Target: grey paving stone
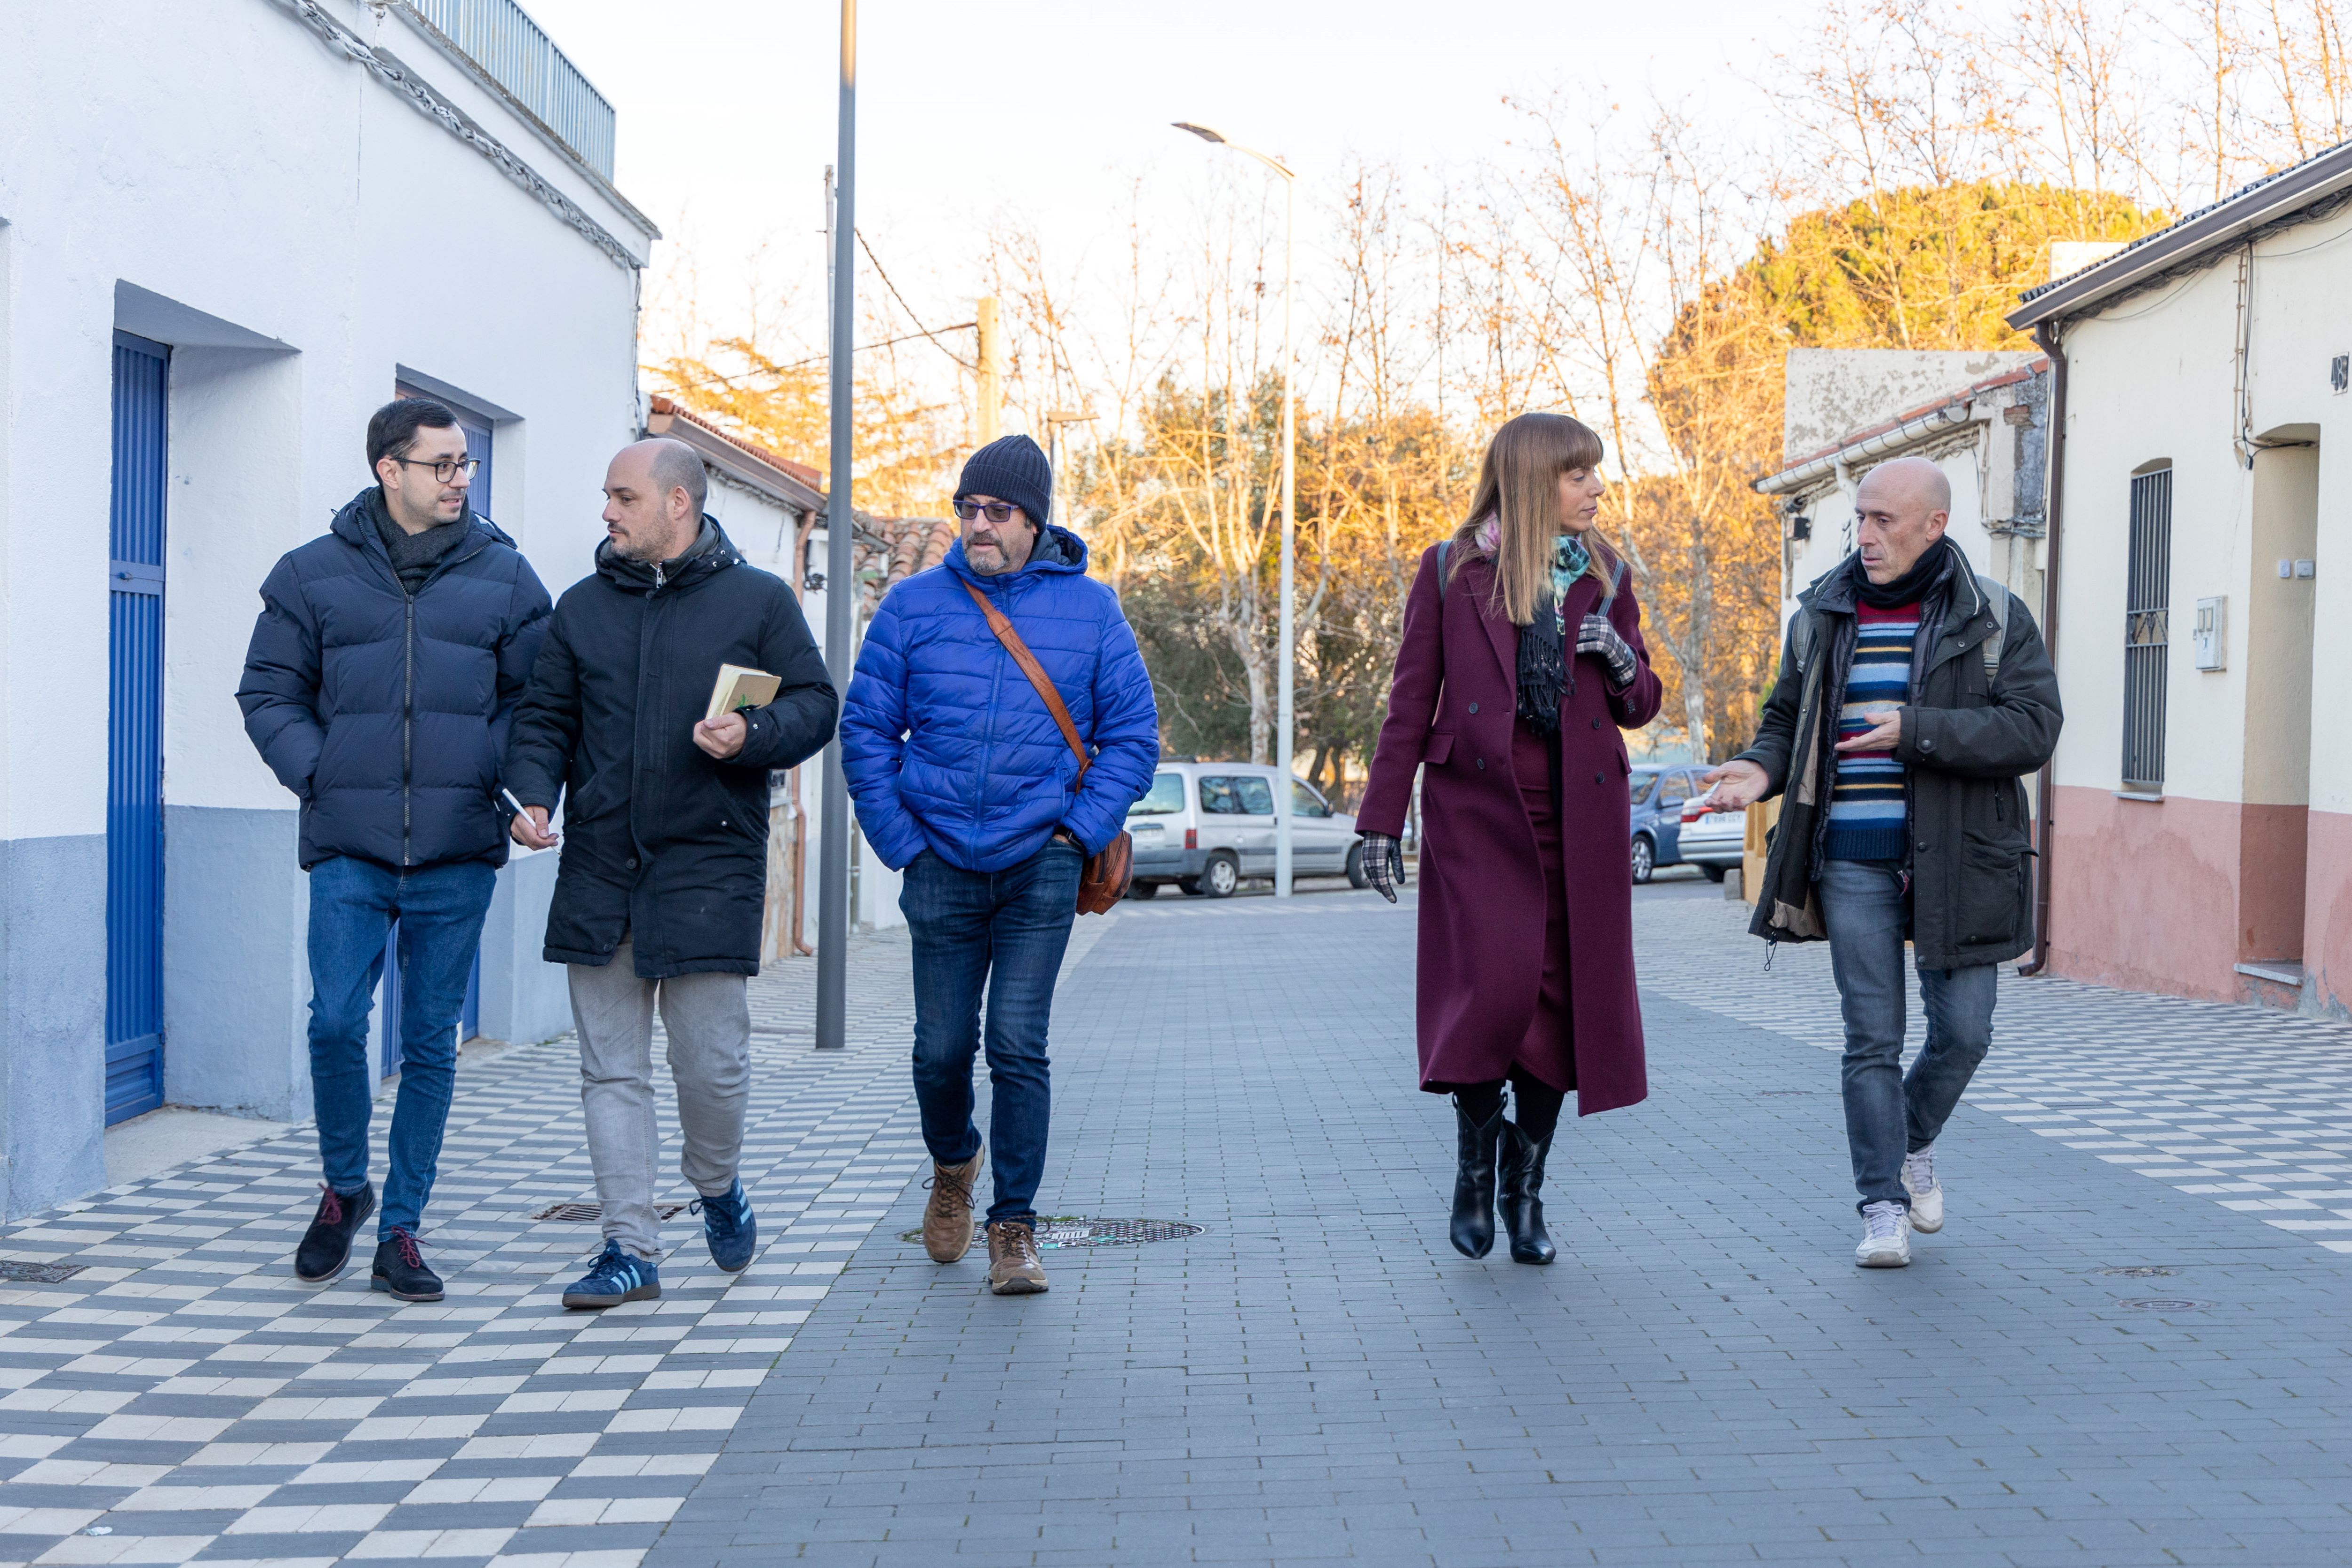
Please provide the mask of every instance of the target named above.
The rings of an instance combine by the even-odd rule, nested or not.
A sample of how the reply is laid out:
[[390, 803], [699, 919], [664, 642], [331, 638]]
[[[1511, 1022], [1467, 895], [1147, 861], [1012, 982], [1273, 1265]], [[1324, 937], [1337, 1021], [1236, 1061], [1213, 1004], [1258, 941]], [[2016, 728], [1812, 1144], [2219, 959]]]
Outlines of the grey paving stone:
[[[1637, 910], [1654, 1093], [1643, 1106], [1562, 1126], [1547, 1196], [1561, 1262], [1546, 1271], [1454, 1256], [1442, 1234], [1451, 1169], [1450, 1111], [1412, 1085], [1411, 911], [1349, 895], [1126, 908], [1069, 977], [1055, 1010], [1055, 1133], [1041, 1209], [1188, 1220], [1202, 1235], [1141, 1248], [1048, 1251], [1054, 1290], [1022, 1301], [986, 1297], [980, 1258], [941, 1269], [897, 1237], [920, 1220], [920, 1184], [901, 1192], [757, 1391], [717, 1466], [646, 1559], [673, 1568], [775, 1551], [816, 1562], [1557, 1563], [1959, 1563], [2299, 1562], [2352, 1555], [2352, 1373], [2336, 1331], [2347, 1257], [2269, 1222], [2294, 1210], [2238, 1211], [2147, 1174], [2155, 1148], [2076, 1149], [2033, 1117], [2091, 1119], [2117, 1139], [2135, 1081], [2152, 1098], [2237, 1066], [2266, 1093], [2296, 1070], [2332, 1115], [2352, 1072], [2352, 1032], [2286, 1031], [2239, 1010], [2189, 1011], [2059, 983], [2005, 984], [1994, 1058], [1940, 1148], [1954, 1217], [1906, 1271], [1859, 1272], [1821, 954], [1783, 950], [1771, 974], [1720, 901], [1648, 900]], [[2277, 1134], [2305, 1164], [2330, 1159], [2317, 1127]], [[2179, 1296], [2211, 1304], [2185, 1313], [2127, 1310], [2124, 1299]], [[2131, 1280], [2095, 1270], [2147, 1264], [2179, 1272]]]

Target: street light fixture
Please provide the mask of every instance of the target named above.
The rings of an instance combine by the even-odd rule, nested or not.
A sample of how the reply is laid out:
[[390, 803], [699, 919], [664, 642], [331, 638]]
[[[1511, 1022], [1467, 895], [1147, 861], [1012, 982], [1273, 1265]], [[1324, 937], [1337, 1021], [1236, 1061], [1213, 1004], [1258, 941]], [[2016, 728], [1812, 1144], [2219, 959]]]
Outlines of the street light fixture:
[[1283, 178], [1286, 198], [1285, 271], [1283, 289], [1283, 437], [1279, 613], [1279, 652], [1276, 764], [1284, 797], [1276, 805], [1276, 897], [1286, 898], [1292, 895], [1293, 842], [1292, 826], [1294, 701], [1294, 453], [1292, 285], [1295, 251], [1295, 174], [1280, 160], [1235, 142], [1211, 128], [1179, 121], [1174, 127], [1212, 143], [1225, 146], [1259, 163]]

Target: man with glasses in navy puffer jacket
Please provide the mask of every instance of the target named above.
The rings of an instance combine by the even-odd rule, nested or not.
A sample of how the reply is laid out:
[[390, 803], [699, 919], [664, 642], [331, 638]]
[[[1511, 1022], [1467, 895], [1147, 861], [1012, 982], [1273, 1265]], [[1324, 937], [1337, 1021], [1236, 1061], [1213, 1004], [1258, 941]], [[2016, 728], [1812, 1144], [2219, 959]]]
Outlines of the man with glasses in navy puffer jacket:
[[367, 1059], [369, 1021], [389, 932], [398, 921], [402, 1057], [372, 1286], [404, 1301], [441, 1300], [443, 1286], [417, 1245], [454, 1088], [457, 1025], [508, 834], [497, 796], [507, 731], [548, 625], [550, 596], [511, 540], [470, 507], [467, 489], [477, 464], [453, 411], [431, 399], [400, 399], [379, 409], [368, 424], [367, 456], [377, 480], [338, 511], [328, 533], [286, 554], [268, 577], [238, 694], [248, 735], [278, 779], [299, 798], [299, 860], [310, 876], [310, 1067], [324, 1180], [320, 1204], [295, 1257], [297, 1277], [320, 1283], [343, 1269], [356, 1232], [377, 1206], [367, 1172], [369, 1120], [377, 1077]]
[[[1024, 435], [984, 446], [965, 465], [954, 502], [963, 531], [941, 564], [901, 582], [882, 600], [866, 636], [840, 725], [845, 772], [866, 839], [884, 864], [905, 870], [901, 904], [910, 924], [917, 1009], [914, 1079], [927, 1145], [935, 1163], [924, 1227], [928, 1254], [940, 1264], [961, 1260], [972, 1243], [971, 1191], [982, 1156], [971, 1081], [985, 992], [995, 1195], [987, 1214], [992, 1292], [1018, 1295], [1045, 1290], [1033, 1208], [1046, 1151], [1049, 1103], [1047, 1037], [1054, 987], [1071, 929], [1084, 862], [1122, 833], [1128, 807], [1150, 788], [1159, 754], [1156, 706], [1148, 672], [1113, 590], [1087, 577], [1087, 545], [1049, 520], [1052, 474], [1045, 454]], [[1009, 620], [1050, 678], [1092, 756], [1086, 773], [1045, 700], [991, 629], [975, 590]]]

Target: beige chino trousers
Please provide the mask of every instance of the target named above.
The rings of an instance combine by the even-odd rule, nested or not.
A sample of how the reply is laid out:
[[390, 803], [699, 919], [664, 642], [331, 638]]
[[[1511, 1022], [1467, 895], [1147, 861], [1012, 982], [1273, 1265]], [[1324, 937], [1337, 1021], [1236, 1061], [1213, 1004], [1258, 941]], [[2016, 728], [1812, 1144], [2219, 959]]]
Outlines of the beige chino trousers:
[[657, 1259], [661, 1252], [653, 1201], [660, 1144], [652, 1080], [652, 1043], [656, 1005], [667, 1035], [667, 1058], [675, 1082], [683, 1142], [680, 1173], [702, 1197], [724, 1196], [736, 1180], [748, 1102], [750, 1026], [746, 976], [698, 973], [656, 982], [638, 978], [634, 970], [633, 942], [625, 939], [605, 966], [567, 965], [569, 991], [580, 1043], [583, 1102], [590, 1155], [602, 1206], [603, 1235], [642, 1258]]

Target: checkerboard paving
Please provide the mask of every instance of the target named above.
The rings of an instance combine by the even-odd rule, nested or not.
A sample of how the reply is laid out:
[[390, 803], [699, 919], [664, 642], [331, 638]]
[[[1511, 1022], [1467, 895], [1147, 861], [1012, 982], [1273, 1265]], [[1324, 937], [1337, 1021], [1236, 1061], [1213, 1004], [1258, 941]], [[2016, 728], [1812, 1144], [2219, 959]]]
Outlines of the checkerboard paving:
[[[2021, 979], [2003, 965], [1992, 1047], [1965, 1101], [2050, 1138], [2304, 1237], [2334, 1252], [2352, 1254], [2352, 1026], [2255, 1007], [2136, 993], [2053, 978]], [[1635, 907], [1643, 956], [1642, 981], [1686, 1003], [1831, 1050], [1843, 1050], [1843, 1031], [1826, 943], [1783, 944], [1770, 951], [1747, 934], [1748, 907], [1736, 903], [1640, 901]], [[1924, 1040], [1924, 1016], [1912, 972], [1907, 1050]]]
[[[443, 1303], [402, 1305], [369, 1289], [372, 1221], [341, 1279], [312, 1288], [291, 1277], [291, 1255], [318, 1198], [315, 1134], [307, 1125], [0, 1229], [0, 1258], [79, 1267], [68, 1280], [0, 1286], [0, 1564], [236, 1563], [308, 1568], [397, 1558], [519, 1568], [632, 1568], [713, 1460], [752, 1392], [852, 1252], [925, 1162], [906, 1068], [911, 1006], [908, 942], [903, 931], [856, 939], [850, 961], [850, 1048], [813, 1050], [814, 963], [787, 963], [751, 982], [754, 1082], [740, 1173], [762, 1227], [760, 1255], [731, 1279], [711, 1266], [694, 1218], [668, 1221], [660, 1299], [598, 1312], [566, 1312], [558, 1296], [602, 1245], [595, 1224], [532, 1219], [550, 1205], [594, 1201], [571, 1037], [463, 1064], [423, 1242], [448, 1288]], [[675, 1097], [659, 1068], [664, 1170], [676, 1171]], [[389, 1098], [373, 1118], [373, 1173], [382, 1183]], [[1074, 964], [1108, 922], [1090, 919], [1073, 936]]]

